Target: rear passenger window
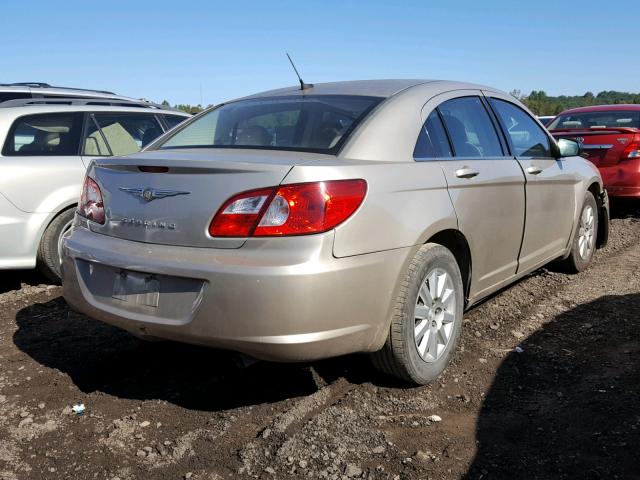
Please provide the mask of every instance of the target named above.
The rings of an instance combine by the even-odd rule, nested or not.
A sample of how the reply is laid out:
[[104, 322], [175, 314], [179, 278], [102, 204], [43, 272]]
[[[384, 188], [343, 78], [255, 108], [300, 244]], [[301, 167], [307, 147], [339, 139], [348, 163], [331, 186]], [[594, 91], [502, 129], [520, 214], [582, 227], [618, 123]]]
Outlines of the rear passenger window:
[[427, 159], [449, 157], [453, 156], [451, 150], [447, 136], [437, 111], [434, 110], [429, 116], [420, 132], [414, 151], [414, 159]]
[[163, 130], [154, 115], [128, 114], [94, 114], [88, 124], [84, 140], [84, 154], [91, 156], [126, 155], [138, 152], [162, 134]]
[[444, 102], [438, 108], [441, 114], [452, 144], [455, 156], [469, 158], [500, 157], [504, 154], [494, 126], [481, 100], [477, 97], [461, 97]]
[[491, 98], [490, 103], [495, 110], [510, 138], [512, 147], [516, 156], [525, 157], [551, 157], [550, 143], [547, 135], [543, 130], [527, 113], [517, 106], [505, 101]]
[[63, 114], [47, 114], [31, 115], [18, 118], [11, 127], [3, 148], [2, 154], [6, 156], [71, 156], [79, 154], [79, 147], [82, 125], [82, 114], [75, 113]]

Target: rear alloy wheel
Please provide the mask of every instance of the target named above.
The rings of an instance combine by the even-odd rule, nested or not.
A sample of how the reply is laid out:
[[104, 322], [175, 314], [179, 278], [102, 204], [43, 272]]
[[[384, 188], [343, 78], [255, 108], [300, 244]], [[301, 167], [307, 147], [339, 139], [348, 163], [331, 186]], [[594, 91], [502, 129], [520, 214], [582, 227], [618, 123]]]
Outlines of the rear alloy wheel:
[[61, 269], [62, 247], [64, 236], [70, 231], [75, 213], [74, 209], [68, 209], [57, 216], [49, 225], [44, 233], [39, 246], [37, 259], [39, 268], [44, 275], [51, 281], [58, 283], [61, 277]]
[[586, 269], [592, 260], [596, 247], [597, 234], [598, 228], [598, 207], [592, 192], [587, 192], [584, 201], [572, 243], [570, 255], [563, 263], [564, 267], [571, 272], [576, 273]]
[[462, 320], [464, 291], [460, 270], [453, 254], [443, 246], [435, 244], [426, 244], [420, 248], [410, 265], [399, 294], [387, 341], [382, 350], [373, 354], [373, 364], [382, 371], [412, 383], [425, 384], [435, 379], [446, 367], [454, 351], [459, 337]]

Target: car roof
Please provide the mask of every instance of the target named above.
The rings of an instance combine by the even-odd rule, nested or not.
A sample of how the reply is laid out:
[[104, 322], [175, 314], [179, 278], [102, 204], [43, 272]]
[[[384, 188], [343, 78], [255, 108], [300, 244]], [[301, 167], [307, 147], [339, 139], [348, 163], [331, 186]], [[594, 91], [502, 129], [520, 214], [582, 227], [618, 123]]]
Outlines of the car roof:
[[75, 112], [120, 112], [143, 113], [157, 113], [182, 116], [186, 118], [192, 115], [181, 111], [156, 108], [140, 107], [107, 106], [99, 105], [70, 105], [48, 104], [42, 105], [31, 105], [0, 109], [0, 115], [7, 115], [15, 117], [33, 114], [44, 113]]
[[631, 110], [636, 111], [640, 111], [640, 104], [614, 104], [612, 105], [601, 105], [580, 107], [571, 109], [565, 110], [558, 115], [577, 113], [586, 113], [590, 112], [611, 111], [627, 111]]
[[320, 83], [314, 84], [302, 91], [299, 85], [281, 88], [257, 93], [243, 98], [265, 97], [299, 95], [353, 95], [364, 96], [387, 97], [391, 96], [396, 93], [409, 87], [424, 83], [430, 82], [430, 80], [389, 79], [385, 80], [360, 80]]
[[313, 84], [310, 88], [301, 89], [299, 85], [266, 91], [240, 98], [240, 100], [265, 97], [319, 95], [342, 95], [369, 96], [387, 98], [395, 95], [409, 88], [420, 85], [429, 84], [443, 91], [468, 88], [495, 91], [494, 88], [474, 84], [443, 80], [427, 79], [382, 79], [378, 80], [363, 80], [345, 81]]
[[3, 92], [30, 93], [36, 96], [45, 94], [59, 96], [63, 97], [68, 96], [90, 98], [103, 98], [123, 100], [134, 101], [140, 101], [133, 98], [115, 94], [111, 91], [88, 89], [53, 86], [45, 83], [35, 82], [26, 82], [22, 83], [16, 83], [6, 84], [0, 83], [0, 91]]

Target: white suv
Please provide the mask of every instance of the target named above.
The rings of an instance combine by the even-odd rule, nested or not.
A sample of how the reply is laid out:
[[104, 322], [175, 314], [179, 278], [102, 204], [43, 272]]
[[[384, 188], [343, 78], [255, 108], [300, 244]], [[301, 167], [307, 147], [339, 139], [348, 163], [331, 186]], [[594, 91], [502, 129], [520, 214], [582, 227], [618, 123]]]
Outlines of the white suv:
[[[93, 158], [114, 155], [121, 156], [137, 152], [174, 126], [190, 116], [185, 113], [163, 108], [153, 104], [117, 96], [110, 93], [43, 87], [7, 87], [0, 84], [0, 269], [21, 269], [39, 267], [51, 280], [58, 280], [60, 273], [60, 254], [61, 238], [70, 227], [79, 196], [86, 167]], [[70, 96], [42, 93], [46, 90], [68, 91]], [[31, 94], [34, 88], [38, 90], [38, 95]]]

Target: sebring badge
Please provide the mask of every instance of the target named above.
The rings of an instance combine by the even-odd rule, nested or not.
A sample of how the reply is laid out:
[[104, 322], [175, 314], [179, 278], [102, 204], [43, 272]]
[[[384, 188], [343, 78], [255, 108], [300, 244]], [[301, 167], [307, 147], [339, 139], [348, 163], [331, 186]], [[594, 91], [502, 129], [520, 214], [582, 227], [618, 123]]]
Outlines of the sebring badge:
[[187, 195], [191, 193], [186, 191], [160, 190], [149, 188], [132, 188], [120, 187], [119, 189], [134, 196], [139, 197], [143, 199], [148, 202], [157, 199], [182, 195]]
[[142, 227], [146, 229], [169, 230], [176, 230], [177, 226], [175, 223], [161, 221], [149, 220], [141, 218], [129, 217], [122, 217], [119, 221], [121, 225], [127, 225], [137, 227]]

